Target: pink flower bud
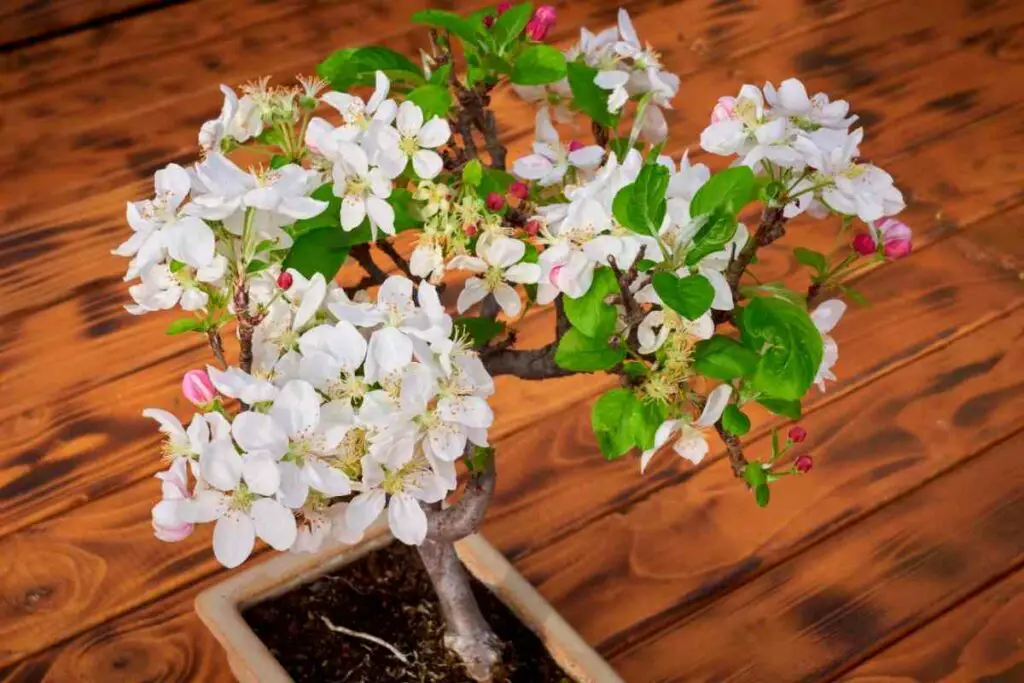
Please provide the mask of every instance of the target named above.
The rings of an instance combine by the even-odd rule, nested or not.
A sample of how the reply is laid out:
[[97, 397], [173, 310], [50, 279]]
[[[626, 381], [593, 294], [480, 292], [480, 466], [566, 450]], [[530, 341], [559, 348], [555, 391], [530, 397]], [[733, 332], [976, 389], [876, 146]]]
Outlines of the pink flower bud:
[[532, 17], [525, 28], [525, 33], [531, 40], [538, 41], [542, 41], [556, 21], [556, 9], [550, 5], [542, 5], [536, 9]]
[[485, 27], [489, 29], [494, 25], [495, 21], [495, 16], [491, 15], [484, 16], [482, 21]]
[[570, 153], [582, 149], [585, 145], [581, 142], [577, 140], [570, 140], [568, 144], [568, 149]]
[[910, 239], [899, 239], [886, 242], [883, 249], [884, 256], [891, 260], [897, 260], [908, 256], [912, 250], [912, 244]]
[[813, 458], [809, 455], [801, 455], [795, 459], [794, 464], [797, 471], [801, 473], [807, 473], [813, 468]]
[[531, 236], [535, 236], [539, 233], [541, 226], [540, 221], [533, 219], [526, 223], [525, 227], [525, 231]]
[[517, 199], [524, 200], [528, 197], [529, 190], [526, 184], [522, 182], [514, 182], [509, 187], [509, 194]]
[[476, 224], [469, 224], [464, 227], [464, 233], [469, 237], [475, 236], [478, 232], [478, 228]]
[[292, 286], [294, 279], [292, 275], [288, 271], [284, 271], [277, 277], [277, 283], [278, 287], [284, 290], [288, 289]]
[[716, 105], [713, 109], [711, 117], [711, 123], [719, 123], [735, 119], [736, 116], [735, 111], [736, 98], [732, 97], [720, 97]]
[[488, 209], [495, 212], [499, 211], [505, 206], [505, 201], [503, 197], [495, 191], [488, 194], [485, 202]]
[[202, 407], [211, 403], [216, 396], [217, 392], [206, 371], [201, 369], [194, 369], [185, 373], [182, 380], [182, 391], [186, 399], [191, 403], [197, 406]]
[[877, 248], [875, 243], [870, 234], [864, 233], [856, 235], [852, 243], [853, 248], [859, 255], [868, 256], [874, 254]]
[[504, 0], [499, 3], [496, 9], [497, 14], [500, 15], [505, 13], [511, 8], [512, 4], [511, 0]]
[[912, 231], [910, 227], [898, 220], [890, 217], [876, 221], [870, 226], [872, 235], [883, 243], [883, 253], [889, 260], [897, 260], [910, 254], [912, 249]]
[[801, 426], [795, 425], [788, 431], [788, 438], [795, 443], [802, 443], [806, 438], [808, 434], [807, 430]]

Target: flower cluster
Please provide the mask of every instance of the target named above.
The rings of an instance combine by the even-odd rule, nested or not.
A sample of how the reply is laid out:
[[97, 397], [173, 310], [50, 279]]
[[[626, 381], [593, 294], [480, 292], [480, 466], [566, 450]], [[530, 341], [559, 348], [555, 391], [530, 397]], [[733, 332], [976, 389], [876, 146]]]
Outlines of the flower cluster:
[[809, 97], [803, 84], [798, 79], [787, 79], [777, 89], [768, 82], [762, 91], [753, 85], [743, 85], [737, 97], [721, 97], [712, 112], [711, 123], [701, 134], [701, 147], [707, 151], [727, 156], [736, 155], [740, 163], [770, 175], [786, 198], [785, 216], [793, 217], [805, 212], [820, 218], [832, 212], [857, 216], [867, 223], [896, 214], [904, 208], [904, 200], [889, 174], [874, 165], [858, 161], [864, 129], [849, 130], [858, 117], [849, 115], [849, 104], [843, 100], [832, 101], [824, 92]]
[[[419, 503], [437, 503], [456, 487], [455, 463], [470, 447], [487, 447], [487, 431], [494, 417], [486, 399], [493, 393], [493, 382], [476, 354], [454, 328], [431, 285], [421, 282], [415, 295], [411, 280], [396, 276], [383, 283], [375, 303], [353, 303], [338, 289], [320, 297], [311, 317], [291, 328], [287, 345], [261, 326], [262, 368], [249, 373], [237, 368], [189, 373], [184, 384], [187, 397], [204, 408], [185, 429], [175, 417], [158, 409], [144, 413], [159, 422], [167, 437], [165, 452], [171, 466], [157, 475], [163, 482], [163, 500], [153, 508], [153, 522], [158, 538], [171, 541], [185, 539], [195, 523], [216, 522], [213, 541], [215, 555], [224, 566], [235, 567], [250, 555], [256, 536], [278, 550], [315, 550], [328, 536], [352, 543], [386, 507], [392, 533], [405, 543], [420, 544], [426, 535], [428, 521]], [[249, 407], [231, 418], [220, 400], [239, 399]], [[260, 326], [273, 325], [268, 317]]]

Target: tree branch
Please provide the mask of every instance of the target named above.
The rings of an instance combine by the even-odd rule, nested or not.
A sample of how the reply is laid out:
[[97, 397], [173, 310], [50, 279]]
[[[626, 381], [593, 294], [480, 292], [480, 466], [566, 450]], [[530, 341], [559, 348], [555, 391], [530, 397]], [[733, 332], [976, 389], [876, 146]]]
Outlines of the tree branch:
[[222, 368], [226, 368], [228, 364], [225, 358], [222, 338], [218, 329], [212, 329], [212, 328], [206, 331], [209, 344], [217, 361], [221, 364]]
[[453, 543], [476, 532], [485, 515], [493, 496], [496, 480], [496, 472], [493, 455], [488, 459], [484, 470], [473, 475], [467, 484], [458, 502], [448, 508], [438, 509], [427, 507], [425, 511], [428, 523], [428, 537], [436, 540]]
[[412, 273], [408, 262], [401, 255], [390, 241], [384, 239], [376, 243], [378, 248], [386, 254], [389, 258], [402, 272], [407, 277], [415, 281], [418, 280]]
[[[740, 298], [739, 291], [740, 280], [754, 258], [759, 248], [768, 246], [785, 235], [785, 225], [788, 219], [784, 216], [783, 207], [768, 206], [764, 209], [759, 226], [754, 236], [748, 240], [742, 249], [730, 262], [725, 272], [725, 277], [732, 291], [734, 301], [738, 302]], [[732, 320], [732, 311], [713, 311], [713, 319], [716, 324]]]
[[748, 463], [744, 455], [741, 442], [739, 438], [725, 430], [720, 421], [715, 424], [716, 430], [724, 442], [727, 448], [729, 461], [735, 476], [739, 477], [743, 477], [744, 470]]

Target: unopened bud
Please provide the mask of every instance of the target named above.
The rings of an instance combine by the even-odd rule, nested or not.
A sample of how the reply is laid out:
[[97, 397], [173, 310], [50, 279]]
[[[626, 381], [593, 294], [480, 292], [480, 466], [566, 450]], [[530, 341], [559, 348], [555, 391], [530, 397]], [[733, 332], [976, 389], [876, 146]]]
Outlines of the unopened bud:
[[277, 286], [283, 290], [287, 290], [293, 285], [294, 279], [292, 275], [288, 271], [284, 271], [280, 273], [277, 279]]
[[802, 443], [807, 437], [808, 433], [806, 429], [799, 425], [795, 425], [788, 431], [788, 438], [795, 443]]
[[489, 29], [494, 25], [495, 21], [495, 17], [492, 15], [487, 15], [483, 17], [482, 21], [485, 27]]
[[581, 142], [577, 140], [570, 140], [568, 144], [568, 149], [570, 153], [571, 153], [583, 148], [585, 145]]
[[889, 241], [884, 244], [883, 251], [885, 257], [891, 260], [897, 260], [910, 255], [912, 248], [912, 243], [910, 239], [898, 239]]
[[216, 390], [206, 371], [201, 369], [194, 369], [185, 373], [182, 380], [182, 391], [186, 399], [194, 405], [201, 407], [206, 406], [211, 403], [217, 394]]
[[852, 242], [852, 248], [860, 255], [866, 256], [874, 254], [876, 250], [876, 245], [870, 234], [862, 233], [855, 236]]
[[525, 231], [531, 236], [535, 236], [539, 233], [541, 226], [541, 222], [535, 219], [531, 219], [526, 223], [525, 227]]
[[473, 237], [479, 232], [478, 228], [476, 224], [472, 223], [464, 226], [464, 233], [469, 237]]
[[499, 211], [505, 206], [505, 201], [503, 197], [495, 191], [488, 194], [485, 202], [488, 209], [495, 212]]
[[511, 0], [504, 0], [499, 3], [496, 9], [497, 14], [500, 15], [505, 13], [511, 8], [512, 4]]
[[524, 200], [528, 197], [529, 189], [525, 183], [516, 181], [509, 186], [509, 194], [517, 199]]
[[556, 11], [554, 7], [550, 5], [542, 5], [536, 9], [532, 17], [525, 28], [525, 32], [528, 38], [535, 41], [542, 41], [556, 21]]
[[801, 473], [807, 473], [813, 468], [813, 458], [809, 455], [801, 455], [795, 459], [794, 466], [797, 471]]

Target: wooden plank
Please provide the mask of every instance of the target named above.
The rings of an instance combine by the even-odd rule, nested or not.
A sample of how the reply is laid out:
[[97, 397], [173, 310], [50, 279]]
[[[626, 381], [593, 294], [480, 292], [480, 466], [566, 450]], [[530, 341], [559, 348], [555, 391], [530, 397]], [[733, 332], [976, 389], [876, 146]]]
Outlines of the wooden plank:
[[845, 683], [902, 683], [944, 681], [1005, 681], [1024, 680], [1024, 568], [1019, 570], [938, 618], [870, 659], [842, 678]]
[[[819, 680], [833, 676], [905, 635], [1024, 561], [1024, 463], [1020, 456], [1024, 436], [1020, 434], [901, 498], [856, 525], [831, 536], [813, 548], [720, 599], [688, 619], [610, 660], [626, 680], [688, 681], [701, 680], [759, 681], [764, 680]], [[989, 392], [986, 409], [999, 400]], [[932, 423], [939, 438], [944, 425]], [[981, 417], [976, 405], [972, 415]]]
[[163, 683], [235, 683], [224, 652], [194, 612], [193, 602], [196, 595], [222, 577], [216, 576], [84, 633], [70, 641], [51, 648], [17, 664], [0, 670], [0, 679], [12, 683], [65, 683], [69, 681], [98, 682], [159, 681]]
[[[1, 662], [9, 663], [219, 570], [208, 547], [208, 529], [181, 544], [163, 544], [152, 539], [148, 519], [158, 491], [157, 482], [146, 479], [92, 502], [68, 509], [66, 513], [0, 539], [0, 593], [8, 597], [0, 611]], [[603, 462], [592, 444], [586, 407], [536, 420], [544, 398], [538, 393], [524, 398], [506, 393], [496, 412], [508, 407], [534, 419], [532, 426], [497, 442], [500, 471], [497, 500], [484, 531], [501, 547], [512, 554], [523, 554], [583, 520], [606, 514], [652, 486], [691, 475], [662, 459], [652, 476], [640, 478], [634, 461]], [[957, 258], [949, 240], [868, 278], [864, 290], [879, 303], [870, 309], [850, 312], [850, 320], [838, 329], [843, 374], [853, 378], [877, 374], [919, 352], [923, 346], [1011, 303], [1020, 284], [1010, 275]], [[138, 448], [138, 469], [156, 467], [155, 448]], [[101, 480], [118, 463], [99, 454], [94, 477]], [[557, 383], [533, 383], [537, 392], [552, 392]], [[26, 503], [14, 515], [5, 511], [5, 520], [33, 512]], [[883, 296], [893, 289], [904, 291], [903, 300]], [[63, 492], [77, 491], [85, 487], [63, 483]], [[869, 336], [863, 328], [867, 321], [876, 321]], [[1016, 376], [1010, 369], [1002, 375], [1007, 382]], [[730, 481], [732, 492], [743, 494], [736, 482]], [[912, 303], [924, 309], [910, 317]], [[766, 416], [754, 416], [763, 425]]]
[[46, 39], [51, 36], [79, 28], [83, 24], [90, 24], [102, 21], [116, 21], [127, 12], [143, 10], [152, 0], [50, 0], [43, 2], [12, 2], [0, 9], [0, 48], [11, 49], [12, 44], [26, 45], [35, 40]]
[[[818, 466], [811, 475], [777, 484], [768, 510], [756, 509], [752, 496], [722, 461], [694, 470], [668, 453], [660, 454], [652, 476], [671, 476], [673, 483], [646, 497], [637, 496], [611, 513], [520, 561], [520, 569], [554, 602], [587, 639], [613, 652], [697, 610], [713, 595], [735, 588], [929, 478], [953, 467], [991, 443], [1024, 426], [1024, 349], [1019, 349], [1019, 336], [1024, 330], [1024, 300], [1018, 294], [1013, 312], [998, 313], [995, 321], [804, 416], [802, 423], [812, 436], [796, 453], [814, 452]], [[862, 318], [860, 330], [852, 318], [846, 325], [868, 343], [888, 345], [888, 335]], [[770, 450], [770, 439], [764, 437], [746, 442], [748, 457], [762, 460]], [[897, 307], [914, 317], [890, 327], [896, 334], [916, 328], [921, 319], [906, 305]], [[635, 475], [636, 462], [627, 463]]]

